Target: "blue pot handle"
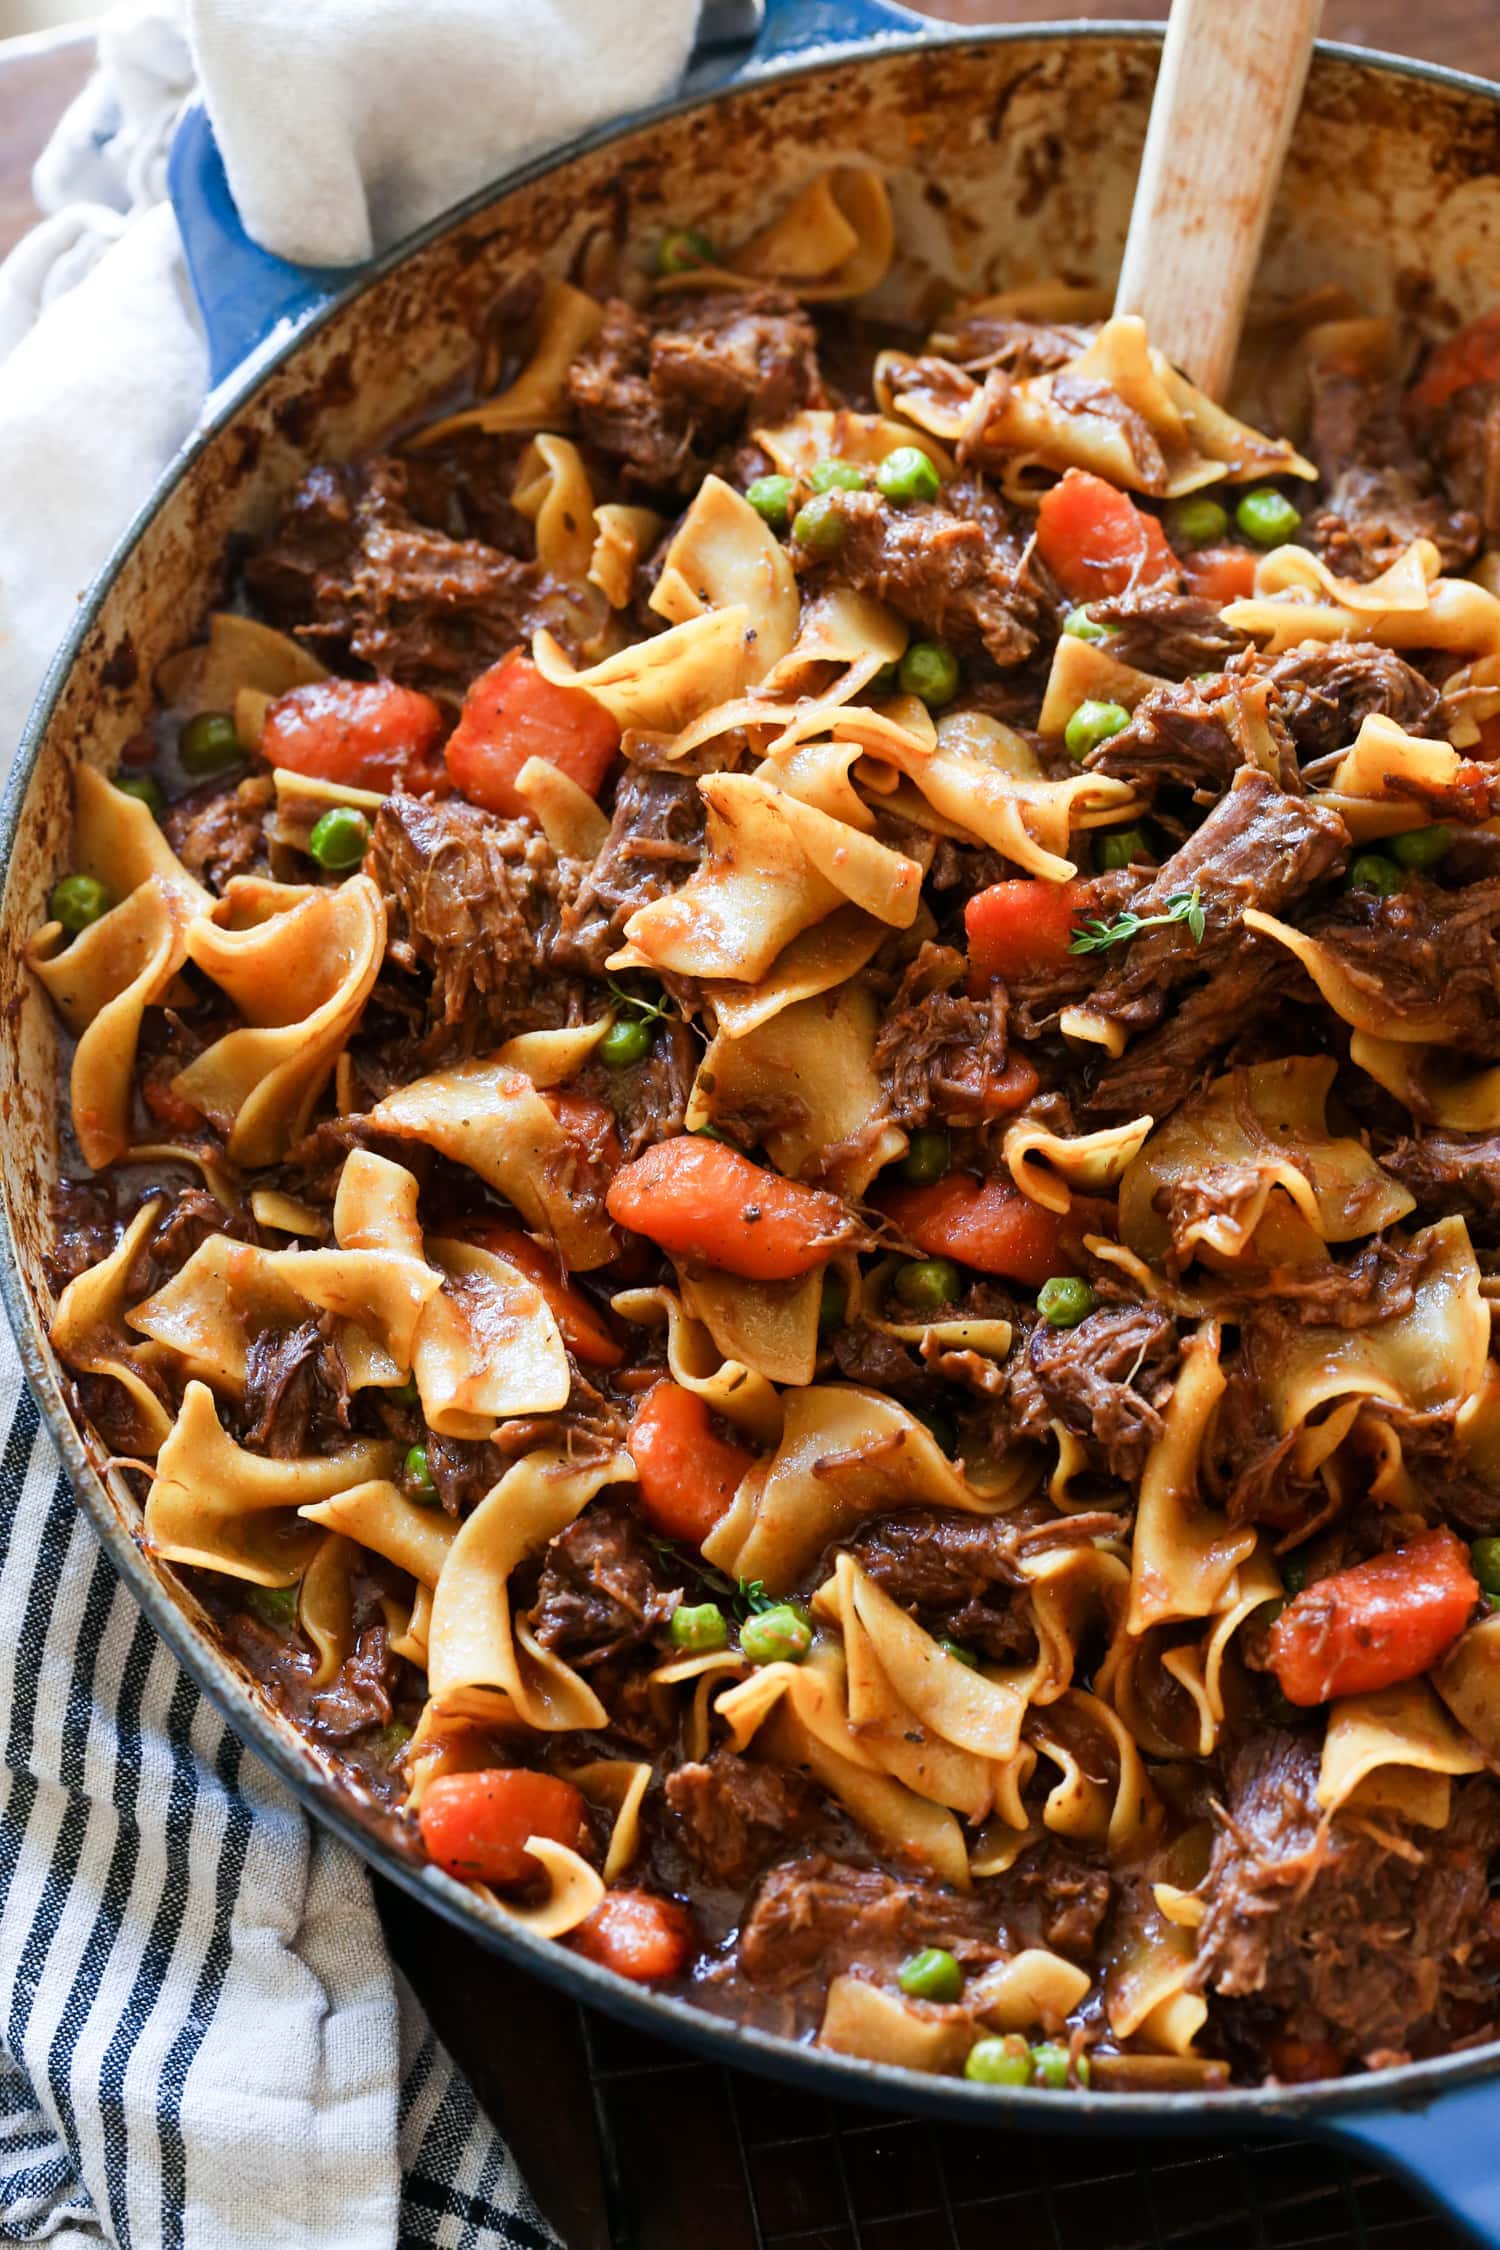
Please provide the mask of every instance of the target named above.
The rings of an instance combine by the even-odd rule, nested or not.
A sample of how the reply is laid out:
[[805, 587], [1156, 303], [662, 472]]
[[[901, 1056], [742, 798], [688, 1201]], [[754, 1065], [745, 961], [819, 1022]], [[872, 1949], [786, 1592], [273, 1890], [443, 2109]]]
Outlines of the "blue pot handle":
[[[210, 385], [216, 388], [272, 339], [279, 340], [348, 285], [359, 269], [302, 267], [274, 256], [251, 241], [236, 210], [212, 127], [201, 103], [186, 110], [169, 153], [168, 184], [183, 243], [188, 271], [209, 339]], [[773, 63], [868, 41], [932, 30], [931, 22], [888, 0], [706, 0], [699, 42], [687, 82], [694, 88], [725, 87]]]
[[1427, 2105], [1360, 2110], [1326, 2121], [1309, 2117], [1307, 2125], [1351, 2154], [1365, 2157], [1402, 2178], [1443, 2212], [1468, 2239], [1487, 2250], [1500, 2250], [1500, 2084], [1492, 2079], [1477, 2081], [1441, 2095]]

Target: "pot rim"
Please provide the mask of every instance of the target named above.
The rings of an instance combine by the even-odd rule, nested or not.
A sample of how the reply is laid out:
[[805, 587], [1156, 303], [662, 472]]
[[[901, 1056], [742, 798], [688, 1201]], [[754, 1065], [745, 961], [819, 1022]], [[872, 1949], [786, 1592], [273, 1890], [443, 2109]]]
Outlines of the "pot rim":
[[[651, 2036], [665, 2036], [708, 2060], [747, 2068], [818, 2093], [972, 2126], [1029, 2124], [1052, 2130], [1269, 2131], [1428, 2102], [1500, 2069], [1500, 2041], [1357, 2078], [1300, 2086], [1146, 2093], [997, 2088], [841, 2055], [712, 2014], [683, 1997], [640, 1989], [559, 1944], [512, 1927], [439, 1870], [409, 1860], [350, 1810], [350, 1795], [273, 1720], [227, 1655], [182, 1613], [114, 1506], [73, 1419], [21, 1270], [8, 1199], [0, 1193], [0, 1293], [29, 1386], [78, 1502], [139, 1606], [228, 1726], [271, 1766], [304, 1807], [389, 1882], [551, 1987]], [[73, 624], [47, 667], [0, 797], [0, 863], [11, 864], [29, 790], [61, 693], [130, 553], [212, 444], [280, 369], [347, 306], [415, 256], [512, 193], [613, 142], [726, 99], [835, 68], [920, 51], [1048, 43], [1161, 45], [1165, 27], [1120, 19], [967, 26], [914, 17], [911, 28], [776, 56], [602, 126], [506, 172], [350, 274], [347, 284], [264, 347], [210, 394], [202, 420], [120, 535], [79, 604]], [[1319, 38], [1314, 55], [1500, 104], [1500, 85], [1452, 67]]]

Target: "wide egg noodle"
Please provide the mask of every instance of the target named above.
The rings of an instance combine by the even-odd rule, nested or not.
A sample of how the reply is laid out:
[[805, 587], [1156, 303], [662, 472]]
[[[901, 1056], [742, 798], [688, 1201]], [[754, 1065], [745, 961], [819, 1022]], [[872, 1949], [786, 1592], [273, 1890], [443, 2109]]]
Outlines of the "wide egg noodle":
[[1040, 2028], [1055, 2035], [1088, 1994], [1092, 1981], [1088, 1971], [1043, 1947], [1028, 1947], [982, 1971], [965, 1986], [965, 2002], [991, 2031], [1022, 2034]]
[[742, 693], [757, 671], [753, 614], [741, 603], [706, 610], [660, 634], [628, 645], [581, 669], [575, 666], [549, 631], [539, 628], [532, 643], [532, 659], [546, 680], [590, 694], [621, 727], [677, 734], [706, 711]]
[[1148, 1115], [1085, 1135], [1057, 1133], [1036, 1118], [1026, 1118], [1007, 1128], [1002, 1145], [1004, 1163], [1019, 1190], [1040, 1207], [1063, 1215], [1071, 1208], [1075, 1189], [1093, 1198], [1115, 1191], [1150, 1136], [1154, 1120]]
[[394, 1449], [388, 1442], [356, 1438], [335, 1454], [304, 1458], [267, 1459], [245, 1451], [221, 1428], [211, 1391], [197, 1381], [188, 1383], [172, 1432], [161, 1448], [143, 1520], [147, 1545], [158, 1560], [206, 1568], [266, 1587], [290, 1587], [302, 1576], [318, 1546], [321, 1531], [298, 1521], [297, 1511], [381, 1476], [391, 1465]]
[[1137, 1892], [1127, 1903], [1104, 1982], [1104, 2005], [1109, 2027], [1117, 2040], [1140, 2039], [1146, 2046], [1170, 2054], [1187, 2056], [1207, 2020], [1208, 2007], [1201, 1995], [1188, 1989], [1196, 1953], [1195, 1933], [1168, 1918], [1150, 1893]]
[[130, 1326], [171, 1357], [179, 1373], [236, 1397], [244, 1395], [250, 1346], [257, 1338], [286, 1333], [307, 1317], [307, 1302], [274, 1265], [277, 1254], [223, 1234], [207, 1237], [161, 1289], [125, 1314]]
[[798, 587], [785, 547], [746, 499], [717, 476], [707, 476], [675, 529], [648, 606], [671, 625], [683, 625], [711, 611], [735, 606], [744, 610], [754, 649], [745, 666], [746, 682], [756, 684], [789, 652], [796, 640], [800, 614]]
[[403, 1570], [421, 1586], [435, 1588], [458, 1531], [457, 1523], [440, 1508], [416, 1503], [389, 1477], [373, 1477], [303, 1507], [300, 1512], [306, 1522], [343, 1534]]
[[654, 1770], [649, 1763], [614, 1759], [601, 1759], [565, 1769], [564, 1776], [587, 1797], [605, 1807], [615, 1815], [602, 1871], [606, 1885], [617, 1881], [637, 1859], [641, 1843], [641, 1807]]
[[935, 749], [917, 759], [901, 759], [895, 749], [874, 753], [892, 758], [934, 811], [1032, 876], [1059, 883], [1077, 874], [1076, 862], [1066, 856], [1071, 830], [1121, 818], [1134, 801], [1128, 783], [1082, 771], [1062, 779], [1048, 779], [1035, 750], [1020, 734], [986, 713], [968, 710], [939, 720]]
[[379, 888], [361, 873], [334, 887], [289, 888], [250, 877], [233, 878], [210, 914], [199, 917], [186, 932], [188, 957], [231, 998], [245, 1022], [197, 1055], [172, 1081], [172, 1091], [203, 1113], [226, 1135], [230, 1157], [246, 1165], [274, 1164], [306, 1129], [310, 1114], [378, 976], [386, 941], [386, 914]]
[[551, 577], [576, 584], [585, 583], [592, 559], [594, 502], [588, 471], [574, 442], [547, 432], [534, 435], [518, 465], [510, 502], [534, 527], [537, 560]]
[[520, 1414], [547, 1414], [565, 1407], [572, 1386], [568, 1358], [555, 1318], [532, 1280], [496, 1253], [455, 1240], [428, 1237], [426, 1253], [441, 1276], [441, 1288], [426, 1301], [415, 1333], [411, 1361], [420, 1393], [424, 1422], [440, 1435], [469, 1439], [489, 1438], [499, 1420]]
[[389, 1093], [370, 1114], [377, 1131], [422, 1142], [471, 1170], [515, 1206], [528, 1228], [555, 1241], [569, 1269], [586, 1272], [608, 1262], [615, 1254], [614, 1238], [604, 1214], [583, 1208], [569, 1192], [573, 1151], [568, 1136], [530, 1078], [491, 1055], [418, 1079]]
[[948, 1459], [924, 1425], [891, 1398], [850, 1385], [826, 1385], [789, 1393], [783, 1400], [785, 1427], [775, 1452], [748, 1475], [731, 1506], [703, 1544], [704, 1558], [733, 1578], [761, 1579], [772, 1594], [791, 1591], [828, 1544], [866, 1515], [905, 1506], [936, 1505], [978, 1515], [1001, 1513], [1019, 1503], [1036, 1479], [1036, 1461], [1026, 1449], [1015, 1449], [998, 1462], [993, 1479], [981, 1487]]
[[429, 1689], [438, 1701], [472, 1691], [493, 1692], [530, 1728], [544, 1733], [608, 1726], [608, 1714], [593, 1689], [559, 1657], [541, 1647], [511, 1611], [509, 1577], [523, 1559], [572, 1523], [607, 1484], [635, 1481], [635, 1465], [625, 1452], [578, 1467], [559, 1449], [546, 1446], [516, 1461], [460, 1526], [436, 1587], [429, 1641]]
[[1409, 1045], [1442, 1044], [1453, 1046], [1461, 1044], [1458, 1028], [1441, 1006], [1401, 1008], [1376, 973], [1341, 958], [1334, 944], [1291, 926], [1258, 909], [1248, 906], [1241, 917], [1245, 928], [1282, 945], [1296, 959], [1318, 989], [1329, 1008], [1356, 1032], [1370, 1037]]
[[163, 1205], [160, 1197], [149, 1200], [136, 1214], [113, 1251], [70, 1281], [60, 1297], [47, 1334], [60, 1359], [75, 1372], [108, 1377], [120, 1385], [130, 1398], [137, 1432], [136, 1445], [143, 1457], [154, 1457], [170, 1435], [174, 1419], [151, 1380], [162, 1356], [151, 1343], [143, 1347], [124, 1331], [127, 1278], [137, 1257], [152, 1233]]
[[1377, 580], [1361, 581], [1338, 578], [1312, 551], [1296, 545], [1274, 548], [1257, 563], [1254, 594], [1230, 602], [1221, 612], [1225, 623], [1252, 636], [1267, 655], [1274, 656], [1305, 642], [1369, 641], [1394, 649], [1442, 649], [1488, 657], [1500, 651], [1500, 598], [1471, 580], [1442, 578], [1439, 552], [1430, 540], [1416, 540]]
[[441, 443], [461, 431], [476, 430], [490, 434], [539, 432], [562, 426], [570, 415], [566, 379], [569, 367], [602, 325], [605, 309], [591, 296], [550, 275], [544, 280], [536, 342], [530, 359], [509, 387], [492, 399], [428, 424], [405, 442], [415, 450]]
[[1027, 1738], [1061, 1774], [1044, 1803], [1042, 1817], [1046, 1830], [1092, 1847], [1106, 1849], [1112, 1863], [1123, 1864], [1138, 1858], [1159, 1833], [1163, 1811], [1147, 1776], [1137, 1745], [1119, 1716], [1098, 1697], [1078, 1688], [1071, 1688], [1046, 1710], [1032, 1709], [1026, 1721]]
[[1500, 1128], [1500, 1065], [1468, 1069], [1443, 1048], [1356, 1030], [1350, 1040], [1350, 1060], [1405, 1105], [1413, 1117], [1448, 1130], [1484, 1134]]
[[[677, 1730], [684, 1761], [699, 1762], [708, 1756], [712, 1729], [710, 1707], [713, 1697], [728, 1680], [742, 1680], [752, 1670], [747, 1661], [731, 1648], [701, 1654], [676, 1657], [647, 1673], [647, 1688], [653, 1715], [666, 1736]], [[692, 1690], [686, 1713], [680, 1713], [677, 1691], [685, 1687]]]
[[913, 447], [926, 454], [943, 477], [952, 477], [955, 466], [951, 453], [925, 429], [889, 413], [869, 414], [847, 409], [806, 408], [784, 423], [754, 431], [754, 442], [765, 452], [778, 472], [795, 477], [805, 476], [823, 460], [838, 460], [874, 470], [894, 451]]
[[952, 2072], [961, 2065], [977, 2037], [973, 2024], [961, 2017], [924, 2011], [888, 1989], [853, 1974], [839, 1973], [830, 1980], [816, 2043], [822, 2049], [872, 2062], [932, 2074]]
[[60, 923], [46, 923], [28, 942], [26, 957], [77, 1042], [70, 1067], [69, 1092], [72, 1121], [82, 1154], [92, 1169], [101, 1170], [125, 1155], [129, 1147], [131, 1106], [141, 1025], [147, 1007], [164, 1000], [187, 956], [192, 902], [162, 875], [150, 875], [117, 905], [68, 943]]
[[1102, 1664], [1096, 1682], [1098, 1692], [1116, 1710], [1145, 1754], [1165, 1758], [1212, 1756], [1226, 1717], [1224, 1665], [1236, 1633], [1258, 1609], [1282, 1596], [1281, 1581], [1268, 1552], [1261, 1543], [1227, 1582], [1204, 1632], [1192, 1640], [1182, 1641], [1171, 1627], [1150, 1627], [1143, 1635], [1119, 1635]]
[[925, 1801], [955, 1810], [966, 1823], [977, 1824], [990, 1812], [994, 1795], [991, 1760], [949, 1740], [906, 1704], [882, 1665], [875, 1636], [868, 1632], [852, 1598], [852, 1578], [857, 1567], [848, 1555], [839, 1557], [835, 1579], [814, 1598], [814, 1615], [829, 1616], [839, 1626], [839, 1638], [818, 1659], [841, 1687], [843, 1712], [849, 1730], [870, 1762]]
[[[240, 612], [215, 612], [209, 618], [209, 638], [173, 655], [158, 666], [154, 683], [164, 706], [185, 715], [235, 710], [239, 696], [247, 692], [269, 700], [300, 686], [315, 684], [329, 677], [327, 668], [302, 642]], [[143, 807], [147, 820], [156, 825], [148, 807]]]
[[1131, 1593], [1127, 1630], [1138, 1637], [1154, 1625], [1209, 1616], [1219, 1607], [1233, 1575], [1251, 1555], [1257, 1537], [1253, 1526], [1232, 1527], [1220, 1513], [1204, 1504], [1199, 1491], [1199, 1455], [1226, 1383], [1219, 1361], [1220, 1336], [1216, 1324], [1206, 1323], [1186, 1342], [1162, 1432], [1152, 1443], [1141, 1479], [1131, 1557]]
[[[1015, 1668], [1010, 1674], [958, 1662], [845, 1553], [838, 1557], [835, 1581], [838, 1611], [848, 1663], [850, 1719], [865, 1739], [882, 1722], [899, 1728], [909, 1715], [925, 1733], [982, 1762], [1002, 1764], [1015, 1757], [1037, 1666]], [[986, 1781], [982, 1808], [968, 1817], [983, 1819], [992, 1792]]]
[[331, 1686], [355, 1647], [350, 1578], [360, 1552], [355, 1542], [341, 1533], [330, 1532], [319, 1542], [301, 1579], [296, 1622], [315, 1650], [316, 1662], [306, 1684], [315, 1689]]
[[468, 1886], [507, 1924], [517, 1926], [535, 1937], [554, 1940], [565, 1936], [585, 1922], [604, 1900], [606, 1885], [600, 1874], [577, 1851], [550, 1838], [534, 1836], [526, 1838], [526, 1850], [541, 1863], [549, 1882], [548, 1896], [536, 1904], [520, 1904], [479, 1883]]
[[1433, 1686], [1466, 1734], [1492, 1759], [1500, 1759], [1500, 1614], [1490, 1612], [1464, 1630], [1429, 1676]]
[[744, 290], [769, 282], [780, 283], [807, 303], [834, 302], [863, 296], [885, 277], [895, 251], [894, 220], [884, 179], [873, 167], [841, 165], [814, 177], [789, 205], [720, 266], [712, 262], [661, 277], [658, 291]]
[[603, 593], [611, 609], [626, 609], [633, 596], [636, 570], [665, 527], [665, 521], [654, 509], [610, 501], [593, 510], [594, 537], [586, 579]]
[[732, 1040], [743, 1038], [771, 1021], [784, 1010], [837, 988], [864, 968], [886, 937], [884, 926], [855, 907], [844, 904], [824, 920], [791, 940], [761, 979], [755, 983], [715, 982], [705, 986], [719, 1034]]
[[1486, 1759], [1479, 1747], [1460, 1732], [1427, 1683], [1417, 1678], [1368, 1694], [1336, 1700], [1329, 1713], [1316, 1792], [1318, 1807], [1327, 1816], [1349, 1811], [1397, 1813], [1421, 1826], [1441, 1829], [1448, 1821], [1452, 1778], [1485, 1770]]
[[787, 1281], [758, 1281], [732, 1275], [708, 1266], [684, 1263], [677, 1271], [683, 1309], [706, 1330], [726, 1363], [742, 1363], [771, 1384], [802, 1386], [812, 1382], [818, 1349], [823, 1277], [820, 1269]]
[[783, 1405], [771, 1382], [752, 1367], [720, 1351], [705, 1323], [689, 1314], [679, 1295], [665, 1288], [623, 1291], [611, 1298], [611, 1310], [632, 1324], [667, 1328], [667, 1371], [674, 1382], [699, 1397], [712, 1413], [725, 1419], [757, 1447], [772, 1449], [782, 1435]]
[[1413, 737], [1382, 712], [1365, 716], [1354, 744], [1344, 754], [1313, 801], [1342, 819], [1356, 844], [1365, 844], [1432, 824], [1431, 801], [1461, 784], [1465, 763], [1448, 743]]
[[574, 859], [589, 862], [597, 857], [608, 838], [609, 822], [593, 798], [561, 768], [538, 756], [528, 757], [515, 776], [514, 788], [538, 823], [549, 845], [560, 860]]
[[767, 1127], [762, 1137], [767, 1154], [780, 1174], [794, 1179], [816, 1178], [847, 1199], [860, 1199], [883, 1168], [905, 1154], [908, 1137], [893, 1123], [869, 1130], [882, 1105], [883, 1089], [872, 1063], [879, 1024], [876, 1002], [868, 987], [850, 980], [833, 993], [794, 1003], [761, 1028], [733, 1040], [720, 1031], [701, 1060], [683, 1122], [689, 1131], [748, 1105], [770, 1104], [770, 1113], [787, 1121]]

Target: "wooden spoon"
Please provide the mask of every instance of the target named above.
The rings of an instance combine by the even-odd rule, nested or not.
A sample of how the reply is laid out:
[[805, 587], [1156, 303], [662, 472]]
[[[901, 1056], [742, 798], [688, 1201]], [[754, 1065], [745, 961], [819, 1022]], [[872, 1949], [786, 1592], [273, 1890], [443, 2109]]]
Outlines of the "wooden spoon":
[[1211, 397], [1221, 399], [1227, 388], [1270, 210], [1305, 82], [1322, 0], [1173, 0], [1115, 303], [1115, 313], [1142, 315], [1152, 343]]

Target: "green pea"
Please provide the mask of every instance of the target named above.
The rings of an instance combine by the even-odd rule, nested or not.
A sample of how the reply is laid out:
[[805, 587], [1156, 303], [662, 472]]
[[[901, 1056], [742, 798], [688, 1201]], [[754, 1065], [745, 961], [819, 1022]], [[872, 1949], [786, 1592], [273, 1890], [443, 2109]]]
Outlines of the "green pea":
[[806, 1657], [812, 1645], [812, 1631], [807, 1621], [793, 1606], [783, 1604], [748, 1618], [740, 1629], [741, 1653], [753, 1664], [768, 1664], [779, 1661], [800, 1662]]
[[960, 686], [961, 674], [956, 657], [944, 644], [933, 642], [915, 642], [908, 647], [900, 663], [899, 683], [903, 692], [917, 697], [931, 709], [938, 709], [952, 701]]
[[908, 1151], [898, 1168], [902, 1179], [914, 1185], [931, 1185], [944, 1177], [949, 1169], [951, 1160], [951, 1139], [948, 1131], [941, 1127], [918, 1128], [912, 1133]]
[[1259, 1613], [1267, 1629], [1274, 1625], [1285, 1611], [1287, 1604], [1284, 1598], [1276, 1597], [1260, 1605]]
[[795, 491], [795, 481], [787, 475], [774, 474], [757, 477], [747, 488], [745, 498], [765, 523], [776, 532], [783, 532], [790, 522]]
[[1117, 703], [1089, 698], [1079, 705], [1067, 722], [1064, 733], [1065, 746], [1080, 763], [1096, 748], [1119, 733], [1130, 724], [1130, 713]]
[[728, 1638], [727, 1622], [721, 1610], [711, 1602], [695, 1605], [680, 1604], [673, 1612], [669, 1626], [669, 1637], [674, 1647], [694, 1653], [704, 1653], [726, 1647]]
[[1043, 1284], [1037, 1295], [1037, 1309], [1050, 1326], [1061, 1328], [1074, 1328], [1095, 1309], [1098, 1301], [1095, 1291], [1085, 1279], [1075, 1276], [1054, 1276]]
[[420, 1389], [414, 1375], [388, 1393], [390, 1402], [414, 1409], [420, 1405]]
[[971, 2081], [989, 2085], [1020, 2087], [1030, 2083], [1032, 2067], [1031, 2051], [1027, 2041], [1019, 2034], [981, 2038], [971, 2049], [965, 2061], [964, 2076]]
[[600, 1062], [610, 1070], [622, 1069], [641, 1063], [650, 1052], [654, 1041], [650, 1023], [634, 1017], [616, 1020], [602, 1036], [596, 1050]]
[[246, 1606], [258, 1620], [272, 1630], [283, 1631], [289, 1629], [296, 1617], [301, 1584], [295, 1583], [289, 1587], [275, 1588], [252, 1585], [246, 1587], [244, 1598]]
[[158, 821], [166, 807], [166, 799], [158, 782], [148, 773], [115, 775], [113, 784], [120, 793], [145, 803]]
[[793, 525], [793, 536], [812, 553], [826, 556], [837, 552], [843, 541], [845, 529], [844, 520], [832, 495], [825, 493], [808, 500], [799, 510]]
[[50, 916], [75, 936], [101, 918], [110, 909], [111, 899], [103, 885], [91, 876], [75, 874], [64, 877], [53, 887], [49, 901]]
[[335, 807], [322, 814], [309, 833], [308, 850], [319, 865], [331, 872], [341, 872], [357, 866], [363, 859], [369, 843], [369, 827], [362, 813], [352, 807]]
[[1100, 870], [1115, 870], [1127, 868], [1137, 861], [1153, 857], [1144, 830], [1135, 827], [1117, 831], [1107, 832], [1095, 839], [1095, 856]]
[[876, 472], [876, 484], [882, 495], [894, 503], [934, 500], [940, 492], [940, 480], [936, 467], [925, 451], [915, 445], [895, 448], [882, 462]]
[[233, 716], [223, 712], [201, 712], [190, 718], [182, 728], [178, 741], [178, 759], [184, 771], [196, 777], [204, 777], [220, 773], [244, 760]]
[[1372, 891], [1381, 896], [1390, 896], [1402, 891], [1404, 879], [1403, 871], [1393, 860], [1372, 852], [1358, 855], [1349, 869], [1346, 887], [1350, 889], [1364, 889]]
[[818, 1320], [818, 1334], [825, 1338], [832, 1334], [843, 1322], [847, 1306], [847, 1288], [843, 1277], [837, 1270], [830, 1268], [825, 1270], [820, 1301]]
[[732, 1145], [729, 1136], [711, 1122], [704, 1122], [690, 1129], [695, 1136], [705, 1138], [726, 1145]]
[[393, 1720], [378, 1730], [370, 1739], [370, 1748], [383, 1763], [393, 1763], [413, 1737], [413, 1728], [401, 1720]]
[[957, 1299], [963, 1289], [959, 1268], [950, 1259], [934, 1258], [907, 1261], [898, 1267], [892, 1285], [894, 1294], [903, 1305], [918, 1312], [934, 1312]]
[[[1033, 2045], [1030, 2055], [1032, 2077], [1035, 2084], [1054, 2089], [1064, 2088], [1069, 2084], [1071, 2058], [1068, 2048], [1056, 2042], [1044, 2042]], [[1086, 2087], [1089, 2083], [1090, 2071], [1086, 2056], [1080, 2055], [1072, 2070], [1079, 2084]]]
[[1402, 869], [1421, 871], [1438, 865], [1450, 849], [1453, 839], [1451, 827], [1444, 823], [1436, 823], [1428, 827], [1402, 833], [1384, 839], [1384, 849]]
[[950, 1951], [936, 1947], [927, 1947], [908, 1957], [897, 1971], [897, 1982], [901, 1991], [909, 1997], [941, 2004], [951, 2004], [959, 1999], [963, 1991], [964, 1975], [959, 1963]]
[[1093, 644], [1101, 643], [1114, 637], [1118, 629], [1096, 621], [1091, 615], [1087, 607], [1080, 605], [1069, 611], [1063, 621], [1061, 629], [1063, 634]]
[[946, 1656], [968, 1669], [978, 1669], [978, 1658], [974, 1651], [960, 1643], [949, 1639], [943, 1639], [936, 1644]]
[[1255, 544], [1267, 548], [1283, 544], [1292, 538], [1300, 526], [1300, 513], [1285, 496], [1273, 487], [1255, 487], [1241, 496], [1235, 510], [1235, 520], [1242, 533]]
[[663, 276], [681, 274], [717, 263], [717, 254], [711, 241], [698, 229], [688, 228], [669, 233], [662, 238], [656, 249], [656, 269]]
[[1486, 1592], [1483, 1597], [1487, 1608], [1493, 1613], [1500, 1613], [1500, 1593], [1492, 1593]]
[[1471, 1563], [1475, 1575], [1483, 1591], [1489, 1594], [1500, 1594], [1500, 1537], [1484, 1537], [1474, 1541], [1470, 1548]]
[[437, 1497], [437, 1490], [430, 1466], [426, 1444], [416, 1443], [408, 1451], [403, 1462], [403, 1472], [406, 1488], [411, 1498], [428, 1503]]
[[1223, 538], [1228, 528], [1228, 514], [1224, 507], [1212, 499], [1201, 496], [1192, 496], [1172, 503], [1166, 513], [1167, 530], [1175, 543], [1194, 547], [1207, 545]]
[[834, 458], [822, 460], [814, 464], [808, 472], [807, 481], [812, 492], [819, 495], [835, 490], [854, 491], [864, 489], [865, 473], [853, 463]]
[[1283, 1586], [1288, 1594], [1294, 1596], [1302, 1590], [1306, 1583], [1306, 1560], [1295, 1554], [1285, 1558], [1281, 1563], [1281, 1575]]

